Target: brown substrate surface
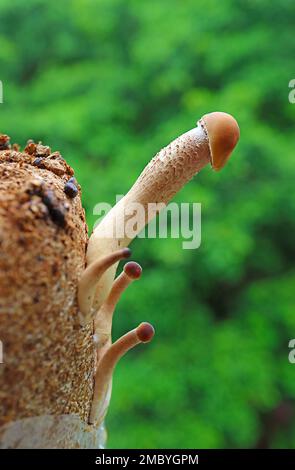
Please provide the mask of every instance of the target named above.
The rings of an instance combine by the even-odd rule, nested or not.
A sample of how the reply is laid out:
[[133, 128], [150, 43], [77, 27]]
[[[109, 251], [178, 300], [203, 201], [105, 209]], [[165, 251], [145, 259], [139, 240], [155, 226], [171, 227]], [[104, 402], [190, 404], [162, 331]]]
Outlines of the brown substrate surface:
[[73, 175], [73, 171], [58, 152], [52, 152], [49, 147], [29, 141], [24, 151], [20, 152], [17, 146], [10, 146], [8, 137], [0, 135], [0, 339], [3, 345], [3, 362], [0, 366], [0, 424], [30, 416], [76, 413], [83, 419], [87, 419], [93, 386], [94, 354], [92, 338], [92, 326], [81, 328], [78, 322], [77, 283], [85, 266], [85, 254], [88, 238], [84, 211], [81, 204], [80, 188]]

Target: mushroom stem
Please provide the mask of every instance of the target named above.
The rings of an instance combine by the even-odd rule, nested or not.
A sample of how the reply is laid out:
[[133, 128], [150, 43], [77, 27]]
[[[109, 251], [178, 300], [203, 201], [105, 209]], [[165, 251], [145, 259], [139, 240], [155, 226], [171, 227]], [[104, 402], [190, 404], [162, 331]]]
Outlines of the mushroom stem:
[[95, 334], [102, 333], [111, 336], [112, 320], [114, 311], [119, 300], [122, 294], [133, 281], [137, 280], [141, 277], [142, 269], [140, 265], [133, 261], [129, 261], [131, 262], [126, 263], [121, 274], [116, 278], [113, 284], [110, 292], [107, 298], [99, 310], [95, 319], [95, 324], [94, 330]]
[[88, 322], [93, 318], [91, 316], [93, 301], [97, 285], [101, 277], [114, 263], [118, 263], [122, 259], [127, 258], [131, 255], [131, 251], [127, 248], [123, 248], [114, 252], [107, 253], [102, 257], [97, 260], [94, 260], [86, 269], [82, 275], [78, 287], [78, 298], [80, 313], [80, 321], [82, 325]]
[[103, 419], [106, 413], [109, 403], [111, 392], [113, 370], [120, 359], [126, 352], [140, 343], [150, 342], [154, 335], [154, 327], [148, 323], [141, 323], [138, 327], [130, 331], [119, 339], [109, 347], [101, 358], [98, 364], [95, 377], [95, 383], [93, 399], [89, 419], [89, 424], [99, 424]]

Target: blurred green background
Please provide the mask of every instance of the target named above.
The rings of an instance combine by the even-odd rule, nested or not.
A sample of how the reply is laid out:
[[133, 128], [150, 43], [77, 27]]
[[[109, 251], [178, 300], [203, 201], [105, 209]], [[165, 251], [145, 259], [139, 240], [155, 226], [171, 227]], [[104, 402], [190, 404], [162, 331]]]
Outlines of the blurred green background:
[[115, 315], [114, 338], [122, 334], [144, 320], [154, 324], [157, 333], [153, 342], [129, 353], [116, 369], [111, 407], [107, 419], [110, 447], [198, 448], [295, 447], [295, 366], [288, 362], [288, 341], [295, 336], [294, 290], [295, 282], [294, 260], [295, 200], [293, 194], [295, 171], [295, 106], [288, 102], [289, 82], [295, 75], [294, 1], [240, 0], [150, 0], [82, 0], [50, 2], [38, 0], [0, 0], [0, 76], [4, 90], [4, 103], [0, 105], [0, 129], [22, 145], [31, 137], [59, 150], [74, 168], [82, 189], [90, 229], [95, 219], [91, 212], [98, 201], [113, 203], [115, 195], [126, 192], [144, 166], [157, 151], [178, 135], [191, 128], [202, 114], [216, 110], [228, 111], [238, 119], [241, 130], [241, 141], [227, 167], [220, 173], [205, 169], [177, 195], [176, 202], [202, 202], [202, 244], [198, 250], [183, 250], [179, 239], [136, 240], [133, 244], [133, 258], [142, 263], [143, 278], [128, 289]]

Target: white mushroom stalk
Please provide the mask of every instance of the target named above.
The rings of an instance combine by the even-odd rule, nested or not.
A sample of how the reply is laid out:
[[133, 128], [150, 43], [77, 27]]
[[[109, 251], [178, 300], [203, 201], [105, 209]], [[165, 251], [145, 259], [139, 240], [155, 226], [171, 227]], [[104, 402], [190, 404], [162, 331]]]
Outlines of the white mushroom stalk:
[[[98, 311], [111, 289], [117, 266], [116, 260], [105, 271], [95, 267], [87, 277], [86, 272], [100, 260], [121, 248], [127, 247], [131, 241], [154, 216], [158, 213], [157, 204], [162, 203], [166, 204], [189, 180], [205, 166], [210, 163], [214, 170], [219, 170], [225, 165], [239, 138], [239, 127], [234, 118], [227, 113], [215, 112], [204, 116], [199, 120], [197, 126], [179, 137], [158, 153], [145, 168], [131, 189], [115, 206], [95, 229], [90, 238], [87, 251], [87, 269], [81, 280], [79, 288], [79, 304], [83, 323], [93, 320], [96, 312]], [[133, 214], [135, 205], [139, 205], [144, 208], [143, 216], [137, 223], [131, 237], [127, 229]], [[147, 208], [152, 202], [155, 206], [154, 212]], [[87, 282], [89, 277], [92, 282]]]
[[92, 424], [99, 425], [103, 420], [107, 411], [111, 394], [112, 381], [112, 377], [115, 366], [123, 355], [132, 348], [141, 343], [147, 343], [154, 337], [154, 328], [148, 323], [141, 323], [138, 327], [124, 335], [114, 343], [108, 347], [98, 362], [95, 378], [95, 383], [93, 399], [89, 419], [89, 423]]

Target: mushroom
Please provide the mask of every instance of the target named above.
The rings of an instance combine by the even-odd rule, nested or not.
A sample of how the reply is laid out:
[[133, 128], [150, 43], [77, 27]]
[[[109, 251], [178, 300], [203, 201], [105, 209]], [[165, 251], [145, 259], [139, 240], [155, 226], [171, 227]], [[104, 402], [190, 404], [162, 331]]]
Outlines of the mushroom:
[[[111, 266], [123, 259], [128, 258], [131, 254], [131, 250], [127, 248], [123, 248], [114, 252], [107, 253], [104, 257], [98, 259], [88, 266], [81, 277], [78, 287], [78, 297], [79, 307], [81, 312], [91, 312], [93, 301], [98, 280], [107, 270]], [[83, 326], [85, 322], [85, 318], [80, 316], [80, 321]]]
[[107, 348], [98, 363], [95, 378], [95, 383], [93, 399], [89, 419], [89, 424], [94, 424], [98, 425], [102, 422], [107, 411], [111, 394], [113, 370], [120, 359], [126, 352], [140, 343], [146, 343], [152, 340], [154, 333], [154, 329], [152, 325], [148, 323], [141, 323], [138, 327], [130, 331], [120, 338], [114, 343]]
[[[85, 281], [91, 267], [101, 259], [116, 251], [120, 248], [127, 247], [131, 241], [158, 212], [156, 205], [154, 211], [148, 210], [149, 203], [167, 203], [189, 180], [205, 166], [210, 162], [213, 170], [219, 170], [225, 165], [239, 138], [239, 128], [237, 122], [231, 115], [221, 112], [214, 112], [203, 116], [194, 128], [180, 136], [157, 154], [145, 168], [131, 189], [112, 209], [95, 229], [90, 238], [87, 250], [87, 261], [88, 267], [82, 276], [79, 288], [79, 304], [84, 324], [92, 320], [104, 301], [111, 288], [117, 267], [117, 260], [106, 270], [93, 270], [90, 283]], [[128, 234], [126, 228], [136, 204], [144, 208], [143, 216], [137, 224], [136, 229], [132, 236]], [[96, 278], [94, 278], [94, 272], [98, 273]]]
[[96, 343], [98, 355], [102, 356], [105, 346], [109, 346], [111, 342], [112, 320], [116, 306], [122, 294], [126, 289], [134, 280], [138, 280], [141, 276], [142, 270], [141, 266], [137, 262], [131, 261], [126, 263], [121, 274], [116, 279], [113, 284], [110, 292], [107, 298], [97, 313], [94, 324], [94, 336]]

